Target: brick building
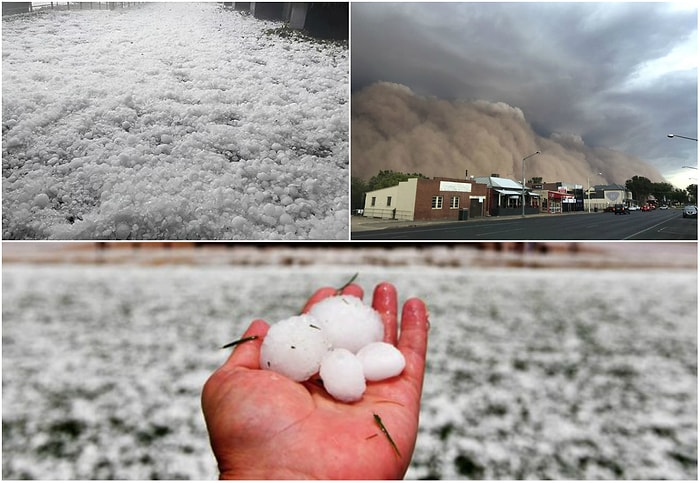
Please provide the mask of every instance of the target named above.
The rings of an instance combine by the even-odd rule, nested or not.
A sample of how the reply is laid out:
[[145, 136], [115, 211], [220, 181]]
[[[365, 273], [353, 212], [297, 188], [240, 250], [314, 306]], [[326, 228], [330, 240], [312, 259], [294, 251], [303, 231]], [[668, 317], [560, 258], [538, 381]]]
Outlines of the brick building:
[[437, 177], [432, 179], [418, 178], [411, 178], [394, 186], [373, 191], [366, 193], [363, 215], [367, 217], [403, 220], [463, 220], [468, 218], [486, 216], [485, 204], [488, 194], [487, 185], [469, 180]]

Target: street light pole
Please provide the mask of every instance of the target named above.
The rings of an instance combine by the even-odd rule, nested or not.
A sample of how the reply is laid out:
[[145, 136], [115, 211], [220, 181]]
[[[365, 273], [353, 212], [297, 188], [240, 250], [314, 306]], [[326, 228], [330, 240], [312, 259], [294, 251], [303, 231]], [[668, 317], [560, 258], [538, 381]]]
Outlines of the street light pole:
[[672, 138], [676, 137], [690, 140], [698, 142], [697, 141], [699, 140], [696, 138], [688, 137], [680, 135], [674, 134], [668, 134], [667, 136], [668, 138]]
[[522, 160], [522, 215], [521, 215], [524, 219], [525, 215], [525, 160], [540, 153], [540, 151], [539, 150], [534, 153], [527, 156]]

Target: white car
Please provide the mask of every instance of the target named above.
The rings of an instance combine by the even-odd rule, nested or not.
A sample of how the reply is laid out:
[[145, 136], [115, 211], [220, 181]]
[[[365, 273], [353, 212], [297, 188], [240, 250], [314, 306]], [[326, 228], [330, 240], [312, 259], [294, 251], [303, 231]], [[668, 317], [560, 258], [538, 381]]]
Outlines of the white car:
[[693, 205], [686, 205], [683, 209], [683, 218], [690, 217], [697, 217], [697, 207]]
[[636, 211], [640, 210], [640, 207], [636, 205], [632, 205], [628, 207], [629, 211]]

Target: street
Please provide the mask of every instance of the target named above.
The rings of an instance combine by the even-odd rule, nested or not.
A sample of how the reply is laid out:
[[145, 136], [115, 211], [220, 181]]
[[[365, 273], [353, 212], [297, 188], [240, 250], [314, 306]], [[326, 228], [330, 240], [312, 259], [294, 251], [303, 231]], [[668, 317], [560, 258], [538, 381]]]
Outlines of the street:
[[681, 209], [657, 210], [647, 212], [636, 211], [626, 215], [616, 215], [612, 213], [580, 213], [497, 219], [474, 219], [466, 221], [454, 221], [437, 224], [409, 226], [352, 232], [350, 237], [354, 240], [697, 240], [697, 218], [683, 218]]

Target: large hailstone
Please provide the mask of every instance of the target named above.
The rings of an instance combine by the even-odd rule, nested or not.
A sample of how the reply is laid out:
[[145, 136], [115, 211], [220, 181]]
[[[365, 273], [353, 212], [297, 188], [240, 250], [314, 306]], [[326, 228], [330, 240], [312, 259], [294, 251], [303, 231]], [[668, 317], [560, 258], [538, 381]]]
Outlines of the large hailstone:
[[260, 366], [265, 369], [273, 370], [297, 382], [305, 381], [319, 371], [321, 361], [329, 348], [329, 344], [318, 324], [320, 323], [313, 317], [308, 315], [299, 315], [283, 320], [271, 326], [261, 346], [260, 359]]
[[384, 335], [384, 327], [380, 315], [371, 307], [366, 305], [357, 297], [346, 295], [340, 295], [327, 298], [313, 305], [309, 313], [319, 321], [320, 326], [328, 340], [334, 348], [343, 348], [355, 353], [369, 343], [381, 341]]
[[365, 378], [362, 364], [359, 360], [353, 353], [346, 349], [339, 348], [329, 351], [322, 360], [320, 368], [320, 375], [323, 381], [324, 387], [329, 394], [336, 399], [345, 402], [352, 402], [361, 399], [366, 388]]
[[403, 370], [405, 366], [405, 359], [402, 353], [396, 347], [391, 344], [383, 342], [375, 342], [367, 345], [360, 349], [356, 355], [362, 364], [365, 378], [369, 381], [379, 381], [399, 375]]

